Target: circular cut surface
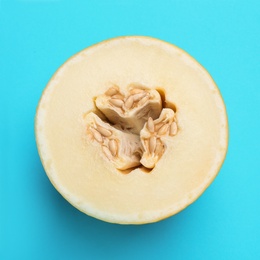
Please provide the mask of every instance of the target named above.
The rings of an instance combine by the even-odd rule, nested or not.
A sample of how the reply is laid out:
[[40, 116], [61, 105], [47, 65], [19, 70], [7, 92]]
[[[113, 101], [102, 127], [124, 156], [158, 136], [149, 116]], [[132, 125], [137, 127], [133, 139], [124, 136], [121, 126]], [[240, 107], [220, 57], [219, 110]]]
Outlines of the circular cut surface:
[[[226, 112], [224, 104], [218, 89], [210, 76], [200, 64], [182, 50], [172, 45], [156, 39], [145, 37], [121, 37], [97, 44], [80, 52], [63, 64], [50, 81], [41, 98], [36, 115], [36, 136], [39, 153], [48, 177], [59, 192], [72, 204], [84, 213], [109, 222], [128, 224], [137, 224], [157, 221], [178, 212], [193, 202], [204, 191], [217, 175], [226, 154], [228, 137]], [[167, 142], [166, 151], [153, 170], [148, 173], [138, 168], [128, 174], [124, 174], [116, 169], [104, 156], [101, 152], [100, 147], [91, 145], [86, 140], [86, 127], [83, 119], [85, 114], [95, 109], [93, 98], [103, 94], [112, 85], [116, 85], [125, 92], [130, 84], [140, 84], [151, 89], [160, 89], [164, 91], [166, 104], [175, 104], [178, 124], [178, 134]]]

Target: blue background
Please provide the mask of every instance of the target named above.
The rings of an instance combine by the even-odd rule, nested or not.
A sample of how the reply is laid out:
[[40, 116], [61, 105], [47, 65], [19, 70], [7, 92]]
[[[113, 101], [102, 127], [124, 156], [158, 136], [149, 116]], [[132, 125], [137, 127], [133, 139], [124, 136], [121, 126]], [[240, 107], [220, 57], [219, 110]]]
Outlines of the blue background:
[[[260, 259], [260, 140], [259, 136], [260, 102], [260, 1], [203, 0], [191, 1], [121, 1], [117, 0], [95, 1], [2, 1], [0, 3], [0, 137], [0, 160], [1, 164], [0, 185], [0, 259], [176, 259]], [[230, 135], [228, 155], [219, 175], [213, 183], [197, 201], [181, 213], [158, 223], [139, 226], [123, 226], [106, 223], [84, 215], [67, 203], [51, 185], [42, 167], [37, 151], [34, 134], [34, 119], [37, 103], [44, 88], [51, 76], [62, 63], [72, 55], [86, 47], [105, 39], [123, 35], [148, 35], [170, 42], [184, 49], [198, 60], [211, 74], [222, 92], [227, 108], [229, 119]]]

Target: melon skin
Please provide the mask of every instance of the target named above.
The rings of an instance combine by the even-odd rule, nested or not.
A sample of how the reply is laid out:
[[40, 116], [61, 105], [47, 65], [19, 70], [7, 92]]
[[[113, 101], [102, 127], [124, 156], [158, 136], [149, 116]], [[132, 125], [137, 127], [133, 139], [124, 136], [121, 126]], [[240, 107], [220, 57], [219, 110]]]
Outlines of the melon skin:
[[[81, 211], [91, 216], [108, 222], [124, 224], [141, 224], [155, 222], [175, 214], [187, 207], [201, 195], [214, 179], [219, 171], [226, 155], [228, 143], [228, 124], [225, 106], [218, 88], [208, 72], [187, 53], [175, 46], [157, 39], [147, 37], [134, 36], [111, 39], [88, 48], [75, 55], [62, 65], [54, 75], [44, 91], [38, 106], [35, 124], [35, 131], [38, 150], [45, 170], [51, 182], [64, 198]], [[93, 98], [104, 93], [114, 83], [124, 90], [132, 83], [142, 84], [147, 87], [164, 89], [166, 104], [175, 104], [177, 111], [178, 124], [180, 131], [167, 145], [167, 151], [150, 173], [137, 169], [128, 174], [123, 174], [117, 170], [103, 158], [98, 147], [88, 145], [84, 137], [85, 130], [82, 118], [84, 114], [94, 109]]]

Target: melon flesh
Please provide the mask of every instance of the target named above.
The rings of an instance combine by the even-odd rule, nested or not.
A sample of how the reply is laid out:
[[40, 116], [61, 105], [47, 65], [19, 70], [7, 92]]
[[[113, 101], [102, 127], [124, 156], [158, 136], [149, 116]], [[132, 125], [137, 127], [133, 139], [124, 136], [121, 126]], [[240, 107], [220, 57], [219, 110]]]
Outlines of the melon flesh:
[[[36, 120], [36, 136], [39, 153], [49, 179], [64, 198], [81, 211], [96, 218], [109, 222], [125, 224], [137, 224], [154, 222], [175, 214], [196, 200], [215, 178], [223, 162], [227, 150], [228, 130], [227, 119], [225, 107], [219, 91], [213, 80], [203, 67], [189, 55], [175, 46], [159, 40], [147, 37], [120, 37], [97, 44], [78, 53], [61, 66], [51, 79], [42, 95], [37, 111]], [[92, 99], [103, 94], [113, 85], [117, 85], [122, 91], [126, 91], [130, 84], [139, 84], [151, 89], [160, 89], [164, 92], [166, 105], [175, 105], [178, 124], [178, 134], [172, 138], [167, 139], [167, 149], [150, 173], [138, 168], [126, 174], [118, 170], [102, 155], [100, 147], [89, 144], [86, 140], [86, 127], [83, 119], [86, 114], [96, 110]]]

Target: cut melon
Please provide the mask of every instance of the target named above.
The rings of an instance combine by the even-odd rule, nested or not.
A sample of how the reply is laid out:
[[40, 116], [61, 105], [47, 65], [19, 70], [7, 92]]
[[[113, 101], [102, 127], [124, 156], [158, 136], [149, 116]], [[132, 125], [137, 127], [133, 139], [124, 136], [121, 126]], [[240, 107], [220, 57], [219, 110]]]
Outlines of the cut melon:
[[226, 155], [228, 140], [228, 127], [225, 106], [219, 91], [213, 80], [203, 67], [189, 55], [175, 46], [157, 39], [137, 36], [139, 37], [121, 37], [102, 42], [78, 53], [61, 66], [51, 79], [43, 93], [37, 110], [35, 127], [38, 150], [45, 170], [51, 182], [64, 198], [81, 211], [91, 216], [108, 222], [124, 224], [140, 224], [158, 221], [177, 213], [196, 200], [210, 184], [218, 173]]

